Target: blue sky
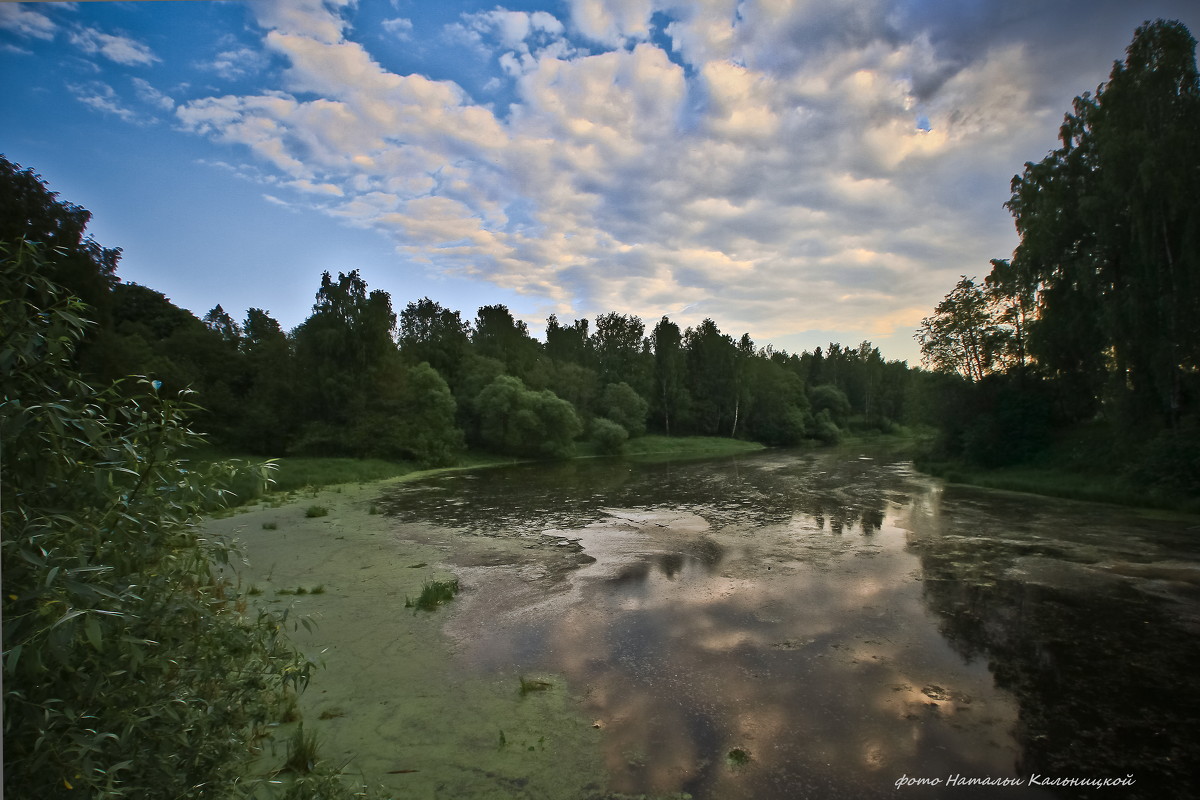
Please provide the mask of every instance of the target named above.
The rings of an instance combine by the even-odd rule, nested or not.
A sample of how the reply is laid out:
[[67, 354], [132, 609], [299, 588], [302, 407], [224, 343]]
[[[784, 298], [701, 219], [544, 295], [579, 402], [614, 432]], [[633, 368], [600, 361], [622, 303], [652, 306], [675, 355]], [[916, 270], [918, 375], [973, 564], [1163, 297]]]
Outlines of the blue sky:
[[962, 274], [981, 275], [1017, 243], [1004, 203], [1012, 175], [1049, 152], [1072, 98], [1102, 82], [1142, 21], [1165, 16], [1200, 31], [1200, 17], [1189, 2], [966, 0], [823, 2], [800, 0], [573, 0], [508, 4], [403, 0], [0, 3], [0, 154], [40, 173], [61, 197], [91, 209], [97, 241], [124, 249], [120, 277], [156, 288], [199, 315], [219, 303], [237, 318], [259, 306], [291, 328], [308, 316], [322, 271], [361, 270], [371, 287], [389, 291], [397, 308], [426, 295], [471, 317], [480, 305], [504, 302], [537, 333], [550, 312], [565, 320], [616, 310], [640, 315], [650, 327], [664, 314], [684, 326], [712, 317], [725, 332], [793, 351], [870, 339], [889, 357], [918, 362], [912, 331]]

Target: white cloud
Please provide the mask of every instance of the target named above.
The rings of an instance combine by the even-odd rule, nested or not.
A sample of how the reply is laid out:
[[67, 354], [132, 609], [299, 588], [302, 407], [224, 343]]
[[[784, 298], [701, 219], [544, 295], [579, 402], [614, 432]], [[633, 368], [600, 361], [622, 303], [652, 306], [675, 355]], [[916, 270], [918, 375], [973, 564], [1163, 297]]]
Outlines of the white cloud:
[[407, 40], [411, 39], [413, 28], [413, 24], [410, 19], [402, 18], [384, 19], [381, 24], [385, 31], [386, 31], [394, 37], [401, 40]]
[[[713, 315], [725, 329], [769, 338], [808, 329], [897, 337], [901, 342], [962, 271], [983, 271], [989, 258], [1006, 256], [1014, 238], [1003, 208], [1008, 180], [1026, 159], [1039, 157], [1064, 108], [1047, 105], [1038, 53], [1015, 42], [981, 44], [965, 59], [927, 30], [902, 31], [890, 3], [738, 3], [733, 0], [703, 0], [682, 6], [649, 0], [574, 0], [566, 18], [497, 9], [462, 17], [449, 32], [486, 54], [512, 78], [513, 98], [503, 118], [452, 82], [390, 71], [350, 32], [346, 2], [256, 5], [268, 52], [288, 62], [277, 90], [194, 100], [175, 111], [186, 128], [249, 149], [279, 175], [272, 191], [289, 191], [353, 225], [386, 231], [404, 256], [442, 271], [471, 275], [544, 301], [562, 315], [621, 309], [652, 320], [666, 312], [685, 325]], [[671, 53], [652, 43], [650, 27], [655, 12], [667, 13]], [[582, 49], [572, 32], [613, 49], [594, 54]], [[412, 30], [407, 19], [384, 24], [395, 37]]]
[[175, 107], [175, 103], [171, 98], [154, 87], [147, 81], [141, 78], [135, 77], [132, 80], [136, 92], [139, 98], [144, 102], [165, 111], [173, 111]]
[[648, 39], [650, 31], [650, 21], [655, 9], [653, 0], [568, 0], [569, 14], [573, 25], [584, 37], [611, 47], [618, 47], [630, 40], [641, 41]]
[[210, 69], [223, 78], [230, 80], [238, 78], [261, 71], [266, 66], [267, 60], [262, 52], [246, 47], [235, 47], [218, 52], [210, 61], [201, 65], [202, 68]]
[[144, 66], [160, 61], [147, 45], [130, 38], [118, 35], [108, 34], [93, 28], [81, 28], [69, 33], [70, 41], [88, 55], [100, 55], [116, 63], [128, 66]]
[[97, 81], [93, 81], [85, 84], [72, 84], [67, 87], [80, 102], [95, 110], [116, 116], [127, 122], [137, 123], [142, 121], [138, 114], [121, 103], [113, 88], [106, 84]]
[[0, 29], [8, 30], [26, 37], [44, 40], [49, 40], [53, 39], [58, 26], [47, 15], [33, 10], [26, 5], [14, 3], [2, 3], [0, 7]]

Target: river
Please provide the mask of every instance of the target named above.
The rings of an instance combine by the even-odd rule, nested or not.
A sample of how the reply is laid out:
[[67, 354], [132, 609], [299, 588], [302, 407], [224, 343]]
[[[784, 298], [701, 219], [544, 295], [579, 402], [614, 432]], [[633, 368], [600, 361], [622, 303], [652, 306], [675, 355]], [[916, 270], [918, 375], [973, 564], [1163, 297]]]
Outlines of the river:
[[[1200, 659], [1200, 521], [1103, 506], [946, 485], [879, 451], [843, 451], [780, 451], [704, 461], [664, 463], [595, 459], [454, 473], [394, 487], [381, 502], [400, 536], [437, 546], [464, 589], [445, 614], [445, 629], [455, 643], [454, 669], [474, 675], [562, 676], [600, 733], [611, 792], [690, 795], [696, 798], [895, 797], [1183, 797], [1200, 762], [1200, 695], [1194, 675]], [[1116, 786], [1062, 788], [1061, 781], [1105, 781]]]

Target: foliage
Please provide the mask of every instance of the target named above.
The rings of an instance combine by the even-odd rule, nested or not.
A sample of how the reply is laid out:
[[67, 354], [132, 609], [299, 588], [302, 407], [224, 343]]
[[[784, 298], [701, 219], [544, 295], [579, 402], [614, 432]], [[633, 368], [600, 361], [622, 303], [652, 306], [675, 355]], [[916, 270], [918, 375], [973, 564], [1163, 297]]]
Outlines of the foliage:
[[944, 399], [921, 402], [928, 407], [939, 406], [940, 454], [990, 468], [1030, 461], [1051, 443], [1051, 429], [1105, 421], [1113, 431], [1101, 459], [1130, 465], [1129, 474], [1142, 486], [1196, 492], [1196, 463], [1188, 444], [1200, 419], [1200, 210], [1194, 200], [1200, 193], [1200, 78], [1195, 59], [1195, 41], [1182, 23], [1160, 20], [1139, 26], [1123, 60], [1115, 63], [1107, 83], [1076, 98], [1060, 130], [1061, 146], [1014, 178], [1008, 204], [1021, 240], [1011, 259], [995, 259], [982, 287], [964, 276], [917, 332], [926, 362], [941, 372], [960, 374], [974, 386], [945, 384], [935, 389]]
[[454, 598], [461, 589], [457, 578], [444, 581], [429, 580], [424, 583], [420, 595], [415, 599], [406, 597], [405, 607], [421, 611], [432, 612], [439, 606], [448, 602]]
[[626, 442], [629, 438], [629, 434], [624, 427], [608, 419], [598, 418], [592, 421], [591, 430], [591, 437], [599, 452], [606, 455], [616, 455], [624, 451]]
[[972, 279], [963, 275], [957, 285], [936, 308], [934, 315], [924, 319], [916, 336], [925, 361], [937, 370], [959, 373], [971, 381], [979, 381], [997, 369], [1004, 346], [1004, 329], [998, 325], [987, 295]]
[[627, 433], [629, 437], [636, 437], [644, 434], [646, 430], [646, 419], [649, 407], [647, 402], [626, 382], [606, 384], [597, 402], [597, 412], [600, 416], [621, 426]]
[[519, 379], [509, 376], [499, 376], [480, 393], [475, 401], [483, 443], [499, 452], [514, 455], [549, 457], [567, 457], [573, 453], [573, 441], [582, 431], [582, 426], [572, 406], [548, 390], [536, 392], [527, 389]]
[[248, 607], [223, 570], [234, 554], [226, 542], [201, 536], [194, 524], [202, 510], [222, 500], [221, 484], [235, 472], [231, 464], [212, 464], [203, 472], [188, 469], [177, 456], [197, 439], [186, 423], [187, 402], [165, 398], [151, 383], [96, 390], [81, 380], [71, 363], [86, 326], [84, 306], [42, 276], [49, 272], [36, 249], [24, 243], [4, 255], [0, 299], [0, 434], [4, 455], [2, 479], [5, 786], [28, 797], [167, 798], [247, 797], [253, 789], [242, 777], [256, 737], [287, 695], [305, 686], [311, 665], [293, 651], [283, 635], [283, 620]]
[[1197, 397], [1188, 391], [1200, 367], [1200, 249], [1200, 213], [1193, 199], [1200, 193], [1200, 146], [1194, 132], [1200, 124], [1200, 84], [1195, 59], [1195, 42], [1183, 24], [1159, 20], [1139, 27], [1123, 61], [1115, 63], [1109, 81], [1092, 94], [1078, 96], [1060, 131], [1063, 145], [1013, 179], [1011, 208], [1021, 240], [1010, 267], [1020, 275], [1011, 281], [1000, 275], [995, 282], [1036, 297], [1037, 317], [1029, 323], [1029, 349], [1047, 374], [1071, 385], [1085, 402], [1076, 403], [1081, 416], [1089, 415], [1102, 398], [1137, 425], [1148, 415], [1173, 426], [1196, 409]]

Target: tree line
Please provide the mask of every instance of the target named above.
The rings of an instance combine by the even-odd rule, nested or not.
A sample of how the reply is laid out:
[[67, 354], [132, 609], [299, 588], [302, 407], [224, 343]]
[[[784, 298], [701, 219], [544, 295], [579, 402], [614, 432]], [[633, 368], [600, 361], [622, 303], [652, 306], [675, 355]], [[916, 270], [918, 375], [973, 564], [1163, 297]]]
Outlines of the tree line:
[[1200, 91], [1193, 36], [1180, 22], [1159, 20], [1139, 26], [1123, 60], [1115, 62], [1108, 81], [1076, 98], [1060, 129], [1060, 146], [1013, 178], [1008, 203], [1021, 239], [1010, 259], [995, 259], [983, 281], [963, 276], [916, 333], [926, 362], [942, 373], [962, 378], [940, 393], [945, 405], [942, 450], [987, 466], [1019, 462], [1035, 456], [1059, 431], [1089, 428], [1103, 446], [1090, 448], [1089, 457], [1127, 462], [1131, 476], [1169, 488], [1200, 492], [1200, 202]]
[[627, 439], [647, 433], [746, 438], [777, 446], [812, 440], [833, 442], [848, 428], [888, 430], [912, 418], [912, 372], [903, 361], [887, 361], [871, 343], [793, 354], [724, 333], [711, 318], [685, 329], [664, 316], [651, 328], [637, 316], [613, 312], [565, 324], [551, 315], [541, 342], [503, 305], [483, 305], [472, 320], [426, 297], [396, 309], [388, 292], [370, 288], [358, 270], [322, 274], [310, 317], [289, 332], [264, 309], [251, 308], [239, 322], [218, 304], [200, 319], [150, 287], [123, 282], [115, 274], [121, 251], [102, 247], [85, 234], [89, 212], [57, 198], [34, 171], [0, 161], [5, 205], [0, 240], [38, 242], [55, 255], [47, 260], [50, 276], [86, 302], [93, 325], [77, 353], [82, 374], [101, 383], [135, 373], [161, 381], [165, 393], [194, 390], [200, 424], [216, 443], [244, 452], [266, 455], [297, 454], [412, 459], [428, 465], [449, 464], [468, 446], [516, 456], [559, 457], [571, 455], [578, 441], [592, 442], [600, 452], [618, 453]]

